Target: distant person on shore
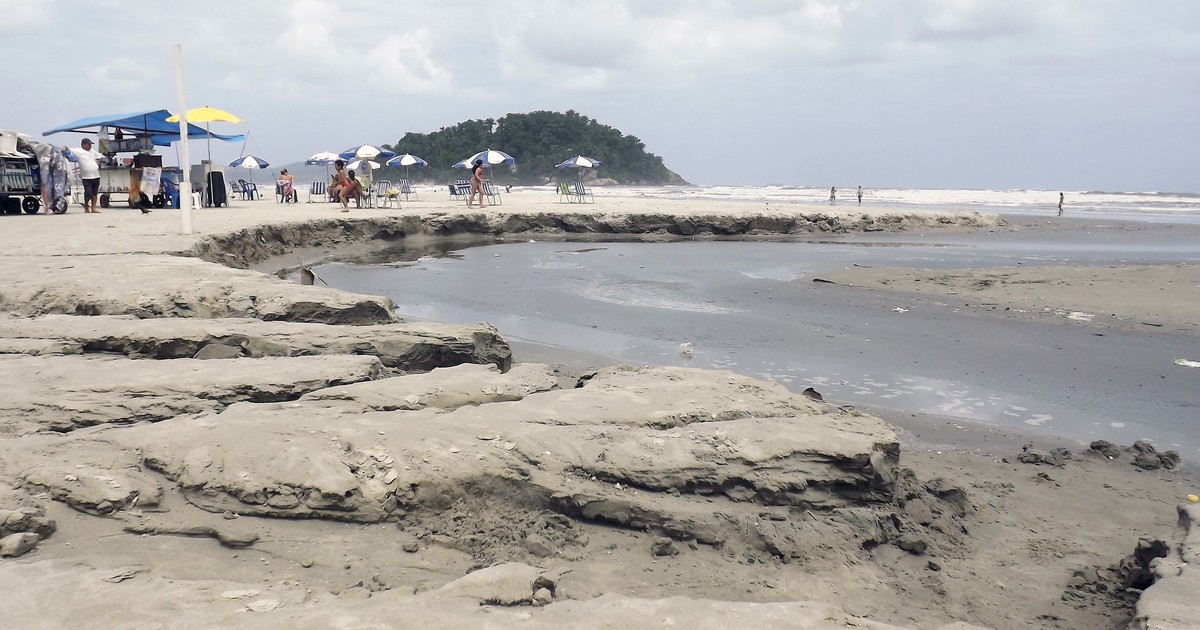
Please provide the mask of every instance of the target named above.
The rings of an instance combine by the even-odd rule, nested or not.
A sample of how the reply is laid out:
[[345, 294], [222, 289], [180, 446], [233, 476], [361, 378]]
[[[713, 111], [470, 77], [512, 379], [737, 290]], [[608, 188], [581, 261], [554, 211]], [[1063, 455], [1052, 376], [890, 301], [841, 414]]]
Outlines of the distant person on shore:
[[1064, 198], [1064, 194], [1060, 191], [1060, 196], [1058, 204], [1058, 216], [1062, 216], [1063, 212]]
[[100, 181], [99, 164], [104, 155], [92, 150], [92, 140], [84, 137], [81, 141], [81, 148], [62, 147], [64, 154], [69, 154], [75, 158], [79, 166], [84, 198], [83, 204], [85, 213], [99, 213], [97, 202]]
[[483, 160], [476, 160], [472, 169], [472, 176], [470, 182], [471, 191], [468, 200], [468, 208], [472, 207], [472, 203], [477, 193], [478, 194], [480, 207], [484, 207], [483, 182]]
[[858, 205], [861, 206], [862, 199], [863, 195], [863, 191], [861, 185], [859, 185], [857, 191], [857, 195]]
[[831, 187], [829, 202], [831, 206], [836, 204], [836, 187]]

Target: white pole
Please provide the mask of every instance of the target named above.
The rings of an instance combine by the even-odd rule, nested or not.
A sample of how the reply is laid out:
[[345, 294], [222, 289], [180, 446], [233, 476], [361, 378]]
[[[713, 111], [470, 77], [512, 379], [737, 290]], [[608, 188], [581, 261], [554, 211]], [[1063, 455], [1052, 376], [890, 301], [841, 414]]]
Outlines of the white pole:
[[182, 184], [179, 191], [179, 198], [181, 214], [181, 234], [193, 234], [192, 215], [192, 195], [190, 177], [190, 159], [188, 145], [187, 120], [182, 63], [181, 45], [177, 44], [173, 48], [173, 56], [176, 81], [178, 105], [180, 113], [179, 118], [179, 127], [181, 139], [181, 154]]

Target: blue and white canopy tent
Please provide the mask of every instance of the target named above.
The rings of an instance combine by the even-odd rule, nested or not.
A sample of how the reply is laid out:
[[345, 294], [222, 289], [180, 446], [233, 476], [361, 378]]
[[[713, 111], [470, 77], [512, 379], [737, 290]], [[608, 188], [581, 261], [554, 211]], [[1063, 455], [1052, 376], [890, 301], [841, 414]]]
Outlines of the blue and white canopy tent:
[[[178, 124], [166, 121], [172, 115], [167, 109], [90, 117], [81, 119], [44, 131], [42, 135], [47, 136], [57, 133], [71, 133], [98, 134], [102, 128], [119, 129], [138, 138], [147, 137], [154, 146], [169, 146], [181, 138]], [[189, 139], [213, 138], [227, 142], [242, 141], [246, 137], [242, 134], [231, 135], [211, 134], [204, 129], [189, 123], [187, 134]]]

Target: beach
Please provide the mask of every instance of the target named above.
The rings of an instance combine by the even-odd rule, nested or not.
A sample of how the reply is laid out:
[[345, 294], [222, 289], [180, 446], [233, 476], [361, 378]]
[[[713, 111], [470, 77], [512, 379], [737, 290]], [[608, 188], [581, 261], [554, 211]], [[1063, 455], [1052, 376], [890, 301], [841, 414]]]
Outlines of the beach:
[[[504, 324], [402, 321], [388, 298], [295, 282], [298, 267], [361, 258], [389, 243], [444, 250], [443, 241], [481, 237], [531, 241], [631, 239], [655, 243], [714, 238], [822, 240], [906, 235], [925, 244], [1028, 232], [1067, 245], [1084, 233], [1146, 229], [1137, 223], [1006, 219], [982, 213], [612, 196], [588, 206], [561, 204], [547, 191], [522, 190], [497, 207], [469, 211], [434, 192], [402, 207], [339, 211], [329, 203], [282, 205], [263, 200], [195, 211], [196, 234], [180, 235], [178, 212], [107, 209], [98, 215], [4, 216], [3, 258], [13, 273], [0, 294], [0, 365], [14, 384], [0, 408], [0, 507], [28, 550], [0, 560], [0, 588], [16, 596], [4, 609], [16, 627], [45, 628], [100, 624], [112, 627], [609, 627], [622, 623], [761, 628], [1058, 628], [1191, 627], [1199, 621], [1178, 597], [1200, 581], [1194, 566], [1197, 478], [1188, 460], [1146, 443], [1099, 444], [928, 413], [888, 413], [859, 409], [826, 392], [806, 396], [769, 379], [669, 363], [625, 365], [610, 354], [506, 340]], [[1197, 266], [1139, 261], [1118, 268], [1089, 266], [1065, 249], [1051, 272], [1018, 264], [966, 270], [861, 266], [821, 276], [850, 301], [880, 294], [970, 302], [979, 331], [1026, 322], [1194, 338]], [[1168, 365], [1180, 393], [1200, 369]], [[1158, 226], [1185, 243], [1189, 227]]]

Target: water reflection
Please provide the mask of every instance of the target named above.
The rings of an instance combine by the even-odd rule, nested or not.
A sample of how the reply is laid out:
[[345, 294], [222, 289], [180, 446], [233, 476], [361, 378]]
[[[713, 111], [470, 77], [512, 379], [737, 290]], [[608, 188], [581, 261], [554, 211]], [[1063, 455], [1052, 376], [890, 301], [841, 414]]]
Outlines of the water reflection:
[[[1090, 329], [975, 313], [949, 298], [929, 299], [813, 283], [812, 279], [851, 266], [907, 265], [936, 268], [1012, 265], [1065, 259], [1054, 243], [1040, 249], [1022, 241], [1006, 247], [1003, 238], [944, 246], [920, 244], [909, 234], [901, 247], [864, 247], [855, 238], [840, 242], [788, 241], [607, 242], [498, 242], [492, 239], [443, 243], [406, 244], [319, 267], [319, 274], [334, 287], [391, 297], [403, 317], [458, 323], [489, 321], [508, 338], [601, 355], [628, 362], [724, 369], [779, 382], [797, 393], [812, 385], [833, 402], [944, 415], [1089, 439], [1096, 436], [1128, 443], [1148, 436], [1166, 448], [1200, 449], [1190, 410], [1200, 406], [1200, 392], [1159, 374], [1174, 355], [1200, 356], [1200, 339], [1131, 332], [1110, 332], [1100, 341]], [[1072, 253], [1070, 259], [1107, 264], [1115, 260], [1183, 262], [1196, 259], [1186, 248], [1138, 250], [1130, 244], [1106, 243]], [[680, 344], [691, 344], [692, 354], [680, 355]]]

